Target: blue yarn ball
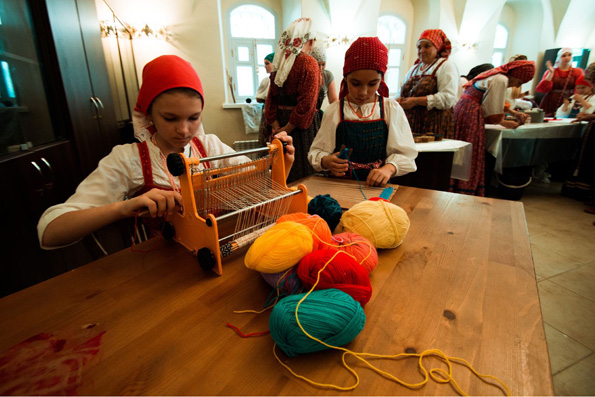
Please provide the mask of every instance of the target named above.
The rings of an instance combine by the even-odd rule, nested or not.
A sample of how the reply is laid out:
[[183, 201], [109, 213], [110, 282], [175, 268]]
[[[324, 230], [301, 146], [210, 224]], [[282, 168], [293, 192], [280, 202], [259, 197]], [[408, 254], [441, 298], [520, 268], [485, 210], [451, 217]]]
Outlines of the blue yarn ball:
[[[366, 317], [361, 305], [346, 293], [337, 289], [314, 290], [300, 305], [298, 314], [301, 325], [312, 336], [332, 346], [343, 346], [352, 341], [364, 328]], [[285, 297], [275, 305], [270, 316], [269, 323], [270, 333], [277, 345], [290, 357], [294, 357], [299, 354], [308, 353], [324, 350], [329, 348], [308, 337], [298, 326], [295, 313], [296, 306], [305, 294], [298, 294]]]
[[332, 233], [339, 223], [343, 212], [341, 207], [337, 200], [333, 198], [328, 194], [323, 195], [316, 195], [308, 204], [308, 213], [311, 215], [318, 215], [327, 222]]

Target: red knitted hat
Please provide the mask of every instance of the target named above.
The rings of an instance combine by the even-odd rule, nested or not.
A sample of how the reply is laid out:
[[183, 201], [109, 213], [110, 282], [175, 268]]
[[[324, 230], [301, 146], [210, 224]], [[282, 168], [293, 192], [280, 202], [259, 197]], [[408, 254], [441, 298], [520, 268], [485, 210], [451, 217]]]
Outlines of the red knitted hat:
[[[343, 70], [343, 77], [354, 71], [366, 69], [377, 70], [383, 74], [383, 78], [378, 89], [379, 94], [384, 97], [388, 97], [389, 90], [384, 81], [384, 74], [386, 73], [388, 61], [388, 50], [377, 37], [360, 37], [350, 46], [345, 55], [345, 60]], [[343, 79], [340, 92], [340, 98], [345, 97], [348, 93], [346, 81]]]
[[190, 63], [179, 57], [174, 55], [164, 55], [154, 59], [144, 66], [142, 76], [142, 85], [139, 91], [137, 102], [135, 110], [141, 112], [146, 115], [150, 106], [156, 97], [165, 91], [175, 88], [189, 88], [194, 90], [199, 93], [202, 99], [204, 108], [204, 98], [202, 85], [199, 76]]

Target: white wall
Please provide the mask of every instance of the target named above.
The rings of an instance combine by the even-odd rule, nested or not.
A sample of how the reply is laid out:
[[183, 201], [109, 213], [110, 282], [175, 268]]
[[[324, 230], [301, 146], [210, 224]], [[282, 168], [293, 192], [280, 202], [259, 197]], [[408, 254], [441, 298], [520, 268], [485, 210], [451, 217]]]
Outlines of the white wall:
[[[292, 21], [302, 16], [312, 18], [316, 31], [320, 36], [318, 46], [327, 34], [349, 34], [353, 37], [376, 35], [377, 17], [382, 13], [396, 14], [404, 20], [408, 27], [407, 41], [408, 49], [404, 54], [402, 69], [403, 76], [417, 58], [415, 44], [422, 31], [429, 28], [442, 28], [453, 43], [452, 59], [458, 67], [460, 74], [465, 74], [473, 66], [491, 61], [496, 23], [504, 21], [511, 33], [507, 57], [521, 52], [540, 64], [545, 49], [563, 46], [591, 48], [591, 60], [595, 60], [595, 27], [592, 22], [595, 16], [595, 0], [254, 0], [273, 11], [279, 19], [279, 33]], [[245, 135], [240, 109], [224, 109], [222, 105], [228, 101], [225, 74], [227, 49], [222, 36], [228, 27], [220, 20], [225, 18], [230, 7], [246, 3], [246, 0], [107, 0], [120, 19], [126, 22], [154, 23], [167, 26], [171, 36], [171, 42], [151, 40], [134, 40], [134, 49], [139, 77], [145, 63], [161, 54], [176, 54], [188, 60], [198, 71], [204, 86], [206, 102], [204, 122], [206, 132], [218, 134], [225, 143], [232, 144], [234, 140], [256, 139], [255, 135]], [[338, 89], [342, 78], [343, 60], [347, 45], [327, 49], [327, 68], [333, 72]], [[474, 50], [462, 51], [461, 42], [477, 43]], [[104, 0], [96, 0], [99, 6]]]

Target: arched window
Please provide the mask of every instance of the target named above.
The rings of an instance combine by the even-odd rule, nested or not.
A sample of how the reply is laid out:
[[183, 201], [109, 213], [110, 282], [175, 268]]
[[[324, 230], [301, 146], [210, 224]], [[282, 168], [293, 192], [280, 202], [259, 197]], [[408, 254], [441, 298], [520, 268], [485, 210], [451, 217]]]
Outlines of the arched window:
[[260, 80], [268, 76], [264, 67], [264, 57], [274, 51], [276, 43], [276, 19], [273, 13], [261, 6], [246, 4], [232, 8], [228, 15], [228, 41], [230, 52], [230, 72], [236, 102], [244, 102], [248, 98], [254, 99]]
[[382, 43], [386, 46], [389, 52], [387, 72], [385, 76], [385, 81], [389, 88], [390, 95], [392, 96], [396, 94], [400, 88], [400, 79], [401, 63], [403, 59], [404, 50], [407, 27], [403, 20], [393, 15], [384, 15], [379, 17], [377, 27], [377, 34]]
[[508, 37], [509, 33], [507, 28], [503, 24], [498, 24], [496, 28], [493, 50], [492, 60], [492, 64], [496, 67], [498, 67], [507, 62], [504, 61], [508, 42]]

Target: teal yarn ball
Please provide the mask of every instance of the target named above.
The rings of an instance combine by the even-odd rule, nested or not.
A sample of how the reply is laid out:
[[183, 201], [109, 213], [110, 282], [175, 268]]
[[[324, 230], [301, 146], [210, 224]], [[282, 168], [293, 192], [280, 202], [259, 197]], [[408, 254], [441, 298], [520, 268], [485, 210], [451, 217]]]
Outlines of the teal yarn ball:
[[[343, 346], [352, 341], [364, 328], [366, 317], [361, 305], [346, 293], [337, 289], [327, 289], [312, 291], [300, 305], [298, 313], [300, 324], [312, 336], [332, 346]], [[297, 324], [295, 312], [296, 306], [306, 294], [299, 294], [285, 297], [275, 305], [269, 319], [269, 326], [271, 335], [276, 343], [288, 357], [294, 357], [300, 354], [326, 350], [328, 347], [308, 337]]]
[[326, 221], [332, 233], [339, 223], [343, 212], [341, 207], [337, 200], [333, 198], [328, 194], [323, 195], [316, 195], [308, 204], [308, 213], [311, 215], [317, 215]]

